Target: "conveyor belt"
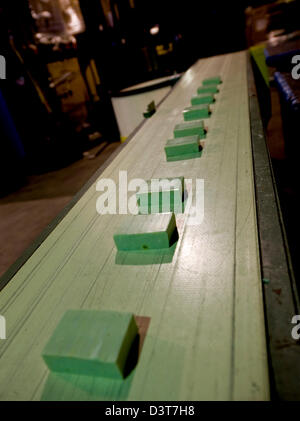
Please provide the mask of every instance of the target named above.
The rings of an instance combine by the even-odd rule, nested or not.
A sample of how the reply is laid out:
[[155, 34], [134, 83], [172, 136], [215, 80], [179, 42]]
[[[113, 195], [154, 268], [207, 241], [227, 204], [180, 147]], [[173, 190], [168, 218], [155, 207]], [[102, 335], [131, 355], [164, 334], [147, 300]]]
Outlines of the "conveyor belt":
[[[176, 215], [178, 229], [180, 237], [171, 263], [142, 266], [124, 266], [115, 264], [116, 251], [112, 236], [126, 215], [99, 215], [96, 211], [96, 201], [99, 196], [94, 183], [0, 293], [0, 312], [7, 320], [7, 339], [0, 342], [0, 400], [37, 400], [41, 398], [45, 384], [44, 399], [213, 400], [265, 400], [269, 398], [269, 384], [255, 204], [248, 102], [247, 71], [247, 54], [242, 52], [200, 60], [187, 71], [153, 117], [149, 119], [104, 171], [100, 178], [110, 178], [118, 182], [120, 170], [128, 170], [128, 179], [183, 176], [192, 179], [205, 179], [205, 213], [202, 225], [188, 226], [187, 215]], [[50, 375], [41, 357], [42, 350], [66, 309], [89, 309], [126, 311], [151, 319], [138, 365], [130, 377], [123, 383], [111, 380], [100, 384], [89, 380], [74, 385], [62, 377]], [[205, 121], [208, 131], [201, 158], [175, 162], [166, 162], [164, 152], [165, 141], [172, 136], [174, 126], [183, 120], [182, 113], [204, 78], [220, 74], [223, 80], [211, 117]]]

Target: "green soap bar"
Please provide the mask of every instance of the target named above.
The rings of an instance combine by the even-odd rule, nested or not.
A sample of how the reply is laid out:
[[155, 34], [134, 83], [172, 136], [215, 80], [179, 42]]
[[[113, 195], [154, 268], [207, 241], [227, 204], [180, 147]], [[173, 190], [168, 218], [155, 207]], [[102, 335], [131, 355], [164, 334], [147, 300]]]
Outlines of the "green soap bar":
[[217, 76], [209, 78], [203, 80], [202, 84], [205, 85], [214, 85], [221, 84], [222, 82], [221, 78], [220, 76]]
[[166, 214], [142, 215], [136, 215], [138, 216], [131, 215], [127, 217], [123, 224], [114, 235], [114, 239], [117, 249], [126, 251], [141, 250], [165, 249], [170, 247], [170, 240], [172, 236], [177, 229], [175, 215], [172, 213], [164, 213]]
[[205, 86], [202, 86], [197, 89], [197, 93], [199, 94], [206, 93], [218, 93], [219, 91], [218, 86], [216, 85], [209, 85]]
[[176, 161], [195, 158], [201, 156], [202, 152], [202, 148], [199, 142], [199, 136], [187, 136], [187, 137], [171, 139], [168, 141], [165, 148], [167, 161]]
[[174, 129], [174, 137], [177, 138], [197, 135], [201, 138], [200, 139], [205, 137], [205, 132], [204, 123], [201, 119], [196, 121], [187, 122], [181, 123], [176, 125]]
[[44, 350], [42, 356], [49, 369], [54, 372], [100, 377], [123, 378], [125, 365], [129, 351], [138, 332], [137, 326], [133, 314], [110, 311], [82, 310], [68, 310], [64, 315], [55, 330]]
[[208, 105], [203, 105], [205, 104], [201, 105], [193, 106], [185, 108], [183, 112], [183, 116], [185, 121], [189, 121], [204, 118], [208, 118], [210, 115], [210, 109]]
[[210, 104], [214, 102], [215, 100], [213, 94], [209, 94], [205, 94], [195, 95], [191, 98], [191, 104], [193, 105]]
[[184, 177], [176, 177], [178, 178], [153, 179], [147, 181], [147, 185], [142, 187], [136, 195], [140, 212], [141, 213], [155, 213], [171, 211], [173, 212], [182, 211], [183, 207], [184, 179]]
[[202, 150], [199, 150], [199, 151], [195, 153], [191, 153], [175, 156], [167, 157], [167, 161], [169, 162], [185, 160], [197, 158], [201, 157], [202, 153]]
[[166, 144], [165, 148], [165, 152], [167, 157], [174, 156], [182, 155], [187, 153], [191, 153], [198, 152], [199, 150], [199, 138], [196, 134], [195, 136], [188, 136], [181, 138], [169, 139]]

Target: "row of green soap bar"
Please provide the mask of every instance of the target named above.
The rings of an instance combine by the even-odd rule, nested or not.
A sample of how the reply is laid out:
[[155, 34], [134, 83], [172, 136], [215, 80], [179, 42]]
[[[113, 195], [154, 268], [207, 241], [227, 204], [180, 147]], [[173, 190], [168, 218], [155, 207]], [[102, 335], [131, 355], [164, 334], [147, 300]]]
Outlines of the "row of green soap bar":
[[[134, 251], [143, 250], [164, 249], [170, 247], [171, 238], [176, 228], [176, 222], [173, 212], [182, 211], [183, 205], [184, 180], [182, 176], [177, 179], [157, 179], [158, 185], [153, 187], [153, 180], [148, 181], [144, 189], [141, 189], [137, 196], [137, 200], [140, 216], [128, 218], [125, 222], [114, 235], [114, 240], [118, 250], [123, 251]], [[184, 111], [184, 120], [191, 120], [176, 126], [174, 130], [174, 139], [169, 139], [165, 147], [165, 150], [168, 161], [174, 161], [180, 159], [192, 158], [201, 156], [202, 148], [200, 144], [200, 139], [205, 137], [204, 122], [199, 119], [209, 117], [210, 113], [208, 104], [214, 101], [213, 95], [205, 95], [198, 95], [192, 98], [192, 104], [196, 104]], [[154, 215], [165, 212], [172, 212], [172, 214], [160, 215]], [[207, 83], [211, 86], [212, 80], [207, 80], [202, 83]], [[171, 186], [170, 183], [176, 182]], [[145, 216], [149, 214], [153, 214], [150, 216]], [[216, 78], [213, 81], [215, 84]]]
[[[108, 311], [69, 310], [64, 315], [46, 346], [42, 355], [47, 366], [52, 372], [59, 373], [118, 379], [122, 379], [129, 374], [127, 364], [129, 353], [138, 334], [138, 329], [133, 314]], [[118, 250], [132, 251], [141, 250], [155, 250], [159, 251], [170, 247], [175, 233], [178, 235], [174, 213], [163, 213], [163, 214], [127, 216], [126, 220], [114, 235], [114, 240]], [[174, 200], [180, 203], [184, 182], [184, 178], [180, 177], [173, 185]], [[159, 204], [160, 198], [160, 186], [157, 182], [157, 187], [153, 188], [155, 192], [153, 198]], [[143, 202], [148, 194], [146, 190], [139, 193], [139, 199]]]
[[[108, 311], [74, 310], [69, 310], [64, 315], [46, 346], [43, 352], [42, 356], [50, 371], [64, 374], [121, 379], [125, 378], [129, 372], [128, 362], [130, 351], [138, 334], [138, 329], [133, 314]], [[126, 220], [114, 235], [114, 240], [118, 250], [132, 251], [141, 250], [155, 250], [159, 251], [170, 247], [174, 233], [178, 235], [174, 213], [163, 213], [163, 214], [127, 216]], [[183, 188], [183, 176], [174, 185], [174, 199], [181, 203], [181, 198], [178, 194]], [[155, 201], [159, 203], [160, 195], [154, 194]], [[145, 198], [141, 191], [139, 198], [142, 202]], [[160, 193], [159, 187], [156, 193]], [[144, 195], [149, 194], [144, 191]]]
[[210, 117], [211, 112], [209, 104], [214, 103], [214, 98], [213, 94], [219, 92], [218, 88], [218, 84], [222, 83], [221, 78], [218, 76], [214, 77], [203, 80], [203, 86], [198, 88], [197, 95], [192, 97], [191, 102], [192, 106], [184, 108], [183, 115], [185, 121], [198, 120], [196, 119], [206, 118]]
[[203, 81], [203, 86], [199, 87], [196, 95], [191, 98], [191, 102], [192, 106], [186, 107], [183, 111], [184, 123], [176, 125], [174, 132], [174, 139], [169, 139], [166, 144], [165, 151], [167, 161], [176, 161], [190, 159], [200, 157], [202, 153], [202, 148], [200, 144], [200, 139], [205, 137], [204, 123], [201, 119], [210, 117], [211, 111], [210, 106], [215, 100], [214, 93], [219, 92], [217, 84], [222, 83], [220, 76], [216, 76]]
[[[45, 362], [51, 371], [79, 375], [107, 377], [121, 379], [126, 375], [126, 362], [133, 343], [138, 334], [138, 329], [133, 314], [108, 311], [82, 310], [69, 310], [64, 315], [45, 348], [42, 355]], [[158, 250], [170, 247], [172, 237], [177, 230], [175, 217], [174, 213], [157, 214], [165, 210], [164, 205], [170, 203], [174, 212], [183, 204], [184, 178], [180, 177], [176, 179], [157, 180], [157, 185], [147, 182], [147, 188], [141, 189], [137, 196], [140, 211], [153, 211], [158, 213], [153, 215], [146, 215], [130, 216], [114, 235], [114, 240], [118, 250]], [[213, 96], [208, 94], [217, 92], [215, 85], [221, 81], [214, 78], [203, 82], [204, 87], [198, 89], [198, 95], [191, 98], [192, 106], [184, 112], [185, 120], [197, 120], [177, 125], [174, 130], [174, 140], [169, 140], [165, 148], [167, 160], [175, 160], [178, 155], [186, 158], [198, 156], [201, 152], [198, 140], [205, 137], [204, 123], [197, 118], [206, 118], [209, 114], [209, 110], [206, 104], [211, 104], [214, 100]]]
[[176, 125], [174, 129], [174, 139], [169, 139], [165, 146], [165, 152], [167, 161], [175, 161], [189, 159], [193, 158], [200, 157], [202, 152], [202, 148], [200, 144], [200, 139], [205, 138], [205, 133], [204, 122], [201, 120], [196, 120], [182, 123]]

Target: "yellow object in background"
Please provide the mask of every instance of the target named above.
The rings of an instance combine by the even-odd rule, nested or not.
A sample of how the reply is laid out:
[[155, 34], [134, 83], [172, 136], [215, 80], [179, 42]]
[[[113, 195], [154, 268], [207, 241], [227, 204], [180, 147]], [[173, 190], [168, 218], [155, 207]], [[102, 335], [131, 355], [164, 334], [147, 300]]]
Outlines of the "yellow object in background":
[[265, 57], [264, 52], [266, 45], [264, 44], [261, 44], [250, 47], [250, 52], [258, 67], [265, 81], [267, 86], [269, 87], [269, 71], [267, 66]]
[[168, 50], [167, 48], [166, 50], [164, 45], [160, 45], [156, 46], [156, 51], [159, 56], [167, 54], [173, 51], [173, 44], [171, 43], [168, 44]]
[[99, 76], [94, 60], [91, 60], [89, 65], [87, 67], [85, 73], [85, 75], [90, 93], [94, 102], [96, 102], [100, 100], [100, 99], [97, 92], [97, 86], [100, 85], [100, 80]]
[[52, 84], [56, 91], [57, 96], [60, 98], [62, 112], [67, 113], [71, 120], [75, 122], [77, 127], [80, 127], [86, 120], [88, 113], [86, 103], [89, 99], [89, 97], [86, 85], [80, 71], [79, 63], [77, 58], [71, 58], [65, 60], [47, 64], [48, 70], [52, 78]]

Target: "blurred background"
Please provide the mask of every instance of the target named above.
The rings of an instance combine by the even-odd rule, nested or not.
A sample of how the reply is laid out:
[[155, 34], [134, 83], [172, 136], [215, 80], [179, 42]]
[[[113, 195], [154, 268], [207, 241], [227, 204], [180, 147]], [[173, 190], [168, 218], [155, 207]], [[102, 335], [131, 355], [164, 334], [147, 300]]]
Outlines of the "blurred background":
[[[293, 256], [298, 252], [294, 230], [297, 219], [295, 204], [298, 188], [293, 170], [296, 166], [296, 124], [299, 112], [298, 83], [291, 76], [291, 57], [299, 51], [300, 10], [299, 1], [240, 1], [158, 0], [2, 0], [0, 7], [0, 54], [6, 60], [6, 75], [0, 81], [0, 276], [71, 199], [98, 168], [105, 163], [114, 151], [146, 117], [150, 119], [156, 107], [185, 71], [199, 58], [248, 49], [251, 55], [264, 124]], [[286, 84], [292, 89], [294, 109], [290, 109], [291, 98], [286, 99]]]

